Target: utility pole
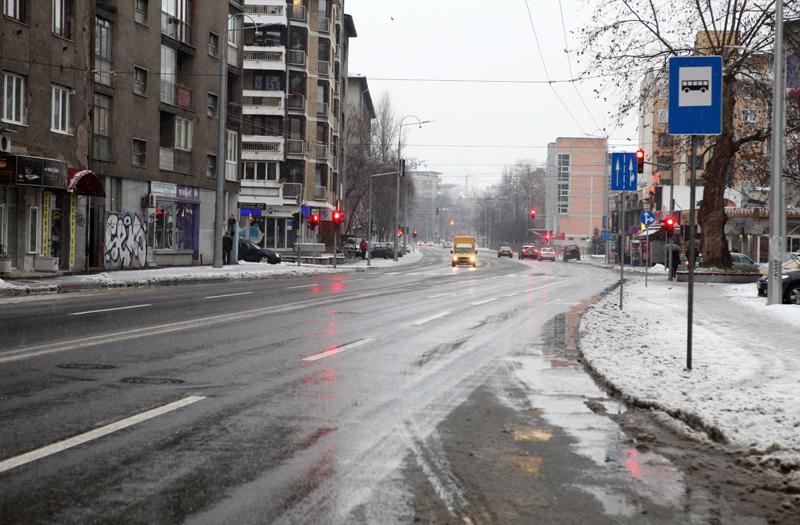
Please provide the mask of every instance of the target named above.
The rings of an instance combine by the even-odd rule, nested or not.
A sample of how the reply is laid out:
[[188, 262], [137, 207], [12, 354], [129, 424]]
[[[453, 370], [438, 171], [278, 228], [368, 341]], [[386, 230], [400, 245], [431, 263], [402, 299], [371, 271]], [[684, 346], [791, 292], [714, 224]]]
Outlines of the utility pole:
[[768, 305], [782, 304], [783, 300], [782, 267], [785, 248], [786, 226], [786, 211], [785, 188], [783, 177], [784, 134], [785, 118], [784, 110], [785, 84], [783, 20], [783, 0], [777, 0], [776, 5], [774, 55], [773, 62], [773, 87], [772, 158], [771, 190], [770, 207], [770, 221], [768, 297]]

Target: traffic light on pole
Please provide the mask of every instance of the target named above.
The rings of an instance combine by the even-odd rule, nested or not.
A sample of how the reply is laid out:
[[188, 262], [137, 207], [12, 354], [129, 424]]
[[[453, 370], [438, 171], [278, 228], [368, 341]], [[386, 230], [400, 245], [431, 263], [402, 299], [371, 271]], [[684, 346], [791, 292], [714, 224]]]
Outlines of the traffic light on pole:
[[414, 229], [412, 234], [414, 239], [418, 237], [418, 230]]
[[340, 210], [334, 210], [332, 218], [335, 225], [336, 226], [340, 226], [342, 223], [344, 219], [344, 215], [342, 211]]
[[398, 228], [397, 232], [397, 236], [401, 238], [404, 236], [403, 228], [401, 227], [402, 228]]
[[452, 219], [449, 222], [450, 227], [455, 225], [455, 221], [456, 220]]
[[668, 235], [671, 236], [674, 232], [676, 222], [674, 217], [667, 217], [664, 221], [664, 226]]
[[535, 208], [531, 208], [529, 212], [529, 215], [531, 219], [535, 219], [536, 217], [537, 212]]
[[317, 228], [316, 227], [319, 225], [320, 221], [320, 217], [319, 213], [312, 213], [310, 217], [309, 225], [312, 230]]
[[636, 152], [637, 168], [637, 173], [641, 174], [644, 170], [645, 157], [645, 153], [643, 149], [639, 148]]
[[545, 239], [546, 241], [550, 241], [551, 239], [551, 234], [549, 231], [545, 233]]

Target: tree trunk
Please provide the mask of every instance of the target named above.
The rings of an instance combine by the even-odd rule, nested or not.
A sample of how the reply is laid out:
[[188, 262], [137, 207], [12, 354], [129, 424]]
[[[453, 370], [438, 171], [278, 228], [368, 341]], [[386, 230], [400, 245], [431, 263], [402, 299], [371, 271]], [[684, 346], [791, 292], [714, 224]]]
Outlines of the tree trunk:
[[703, 198], [699, 209], [698, 220], [703, 236], [703, 265], [724, 268], [730, 268], [732, 263], [725, 232], [727, 216], [724, 210], [724, 193], [726, 186], [726, 175], [728, 171], [728, 165], [735, 159], [736, 148], [734, 142], [734, 109], [735, 105], [734, 90], [734, 77], [726, 75], [723, 82], [723, 112], [722, 133], [717, 138], [716, 144], [711, 157], [705, 166]]

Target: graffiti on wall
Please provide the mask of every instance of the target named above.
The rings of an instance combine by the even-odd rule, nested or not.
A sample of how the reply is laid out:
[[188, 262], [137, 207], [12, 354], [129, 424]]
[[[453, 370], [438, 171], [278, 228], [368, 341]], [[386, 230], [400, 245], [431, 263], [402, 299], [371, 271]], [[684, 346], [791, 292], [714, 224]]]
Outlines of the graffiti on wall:
[[105, 236], [105, 269], [134, 269], [146, 267], [147, 243], [147, 232], [146, 223], [137, 215], [133, 213], [109, 213], [106, 221]]

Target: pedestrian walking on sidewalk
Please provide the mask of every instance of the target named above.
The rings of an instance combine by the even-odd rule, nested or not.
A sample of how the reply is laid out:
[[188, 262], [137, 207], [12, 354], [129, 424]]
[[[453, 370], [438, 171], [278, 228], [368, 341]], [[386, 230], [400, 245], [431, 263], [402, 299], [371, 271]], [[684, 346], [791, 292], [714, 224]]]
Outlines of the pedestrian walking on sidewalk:
[[359, 247], [361, 252], [361, 255], [362, 259], [366, 259], [367, 252], [368, 248], [368, 244], [367, 241], [362, 239], [362, 240]]
[[223, 252], [223, 265], [227, 265], [231, 264], [231, 258], [233, 246], [233, 238], [229, 235], [224, 235], [222, 244]]
[[671, 250], [672, 250], [671, 259], [670, 276], [670, 280], [675, 279], [677, 275], [677, 271], [680, 264], [680, 260], [681, 250], [678, 244], [673, 244]]

